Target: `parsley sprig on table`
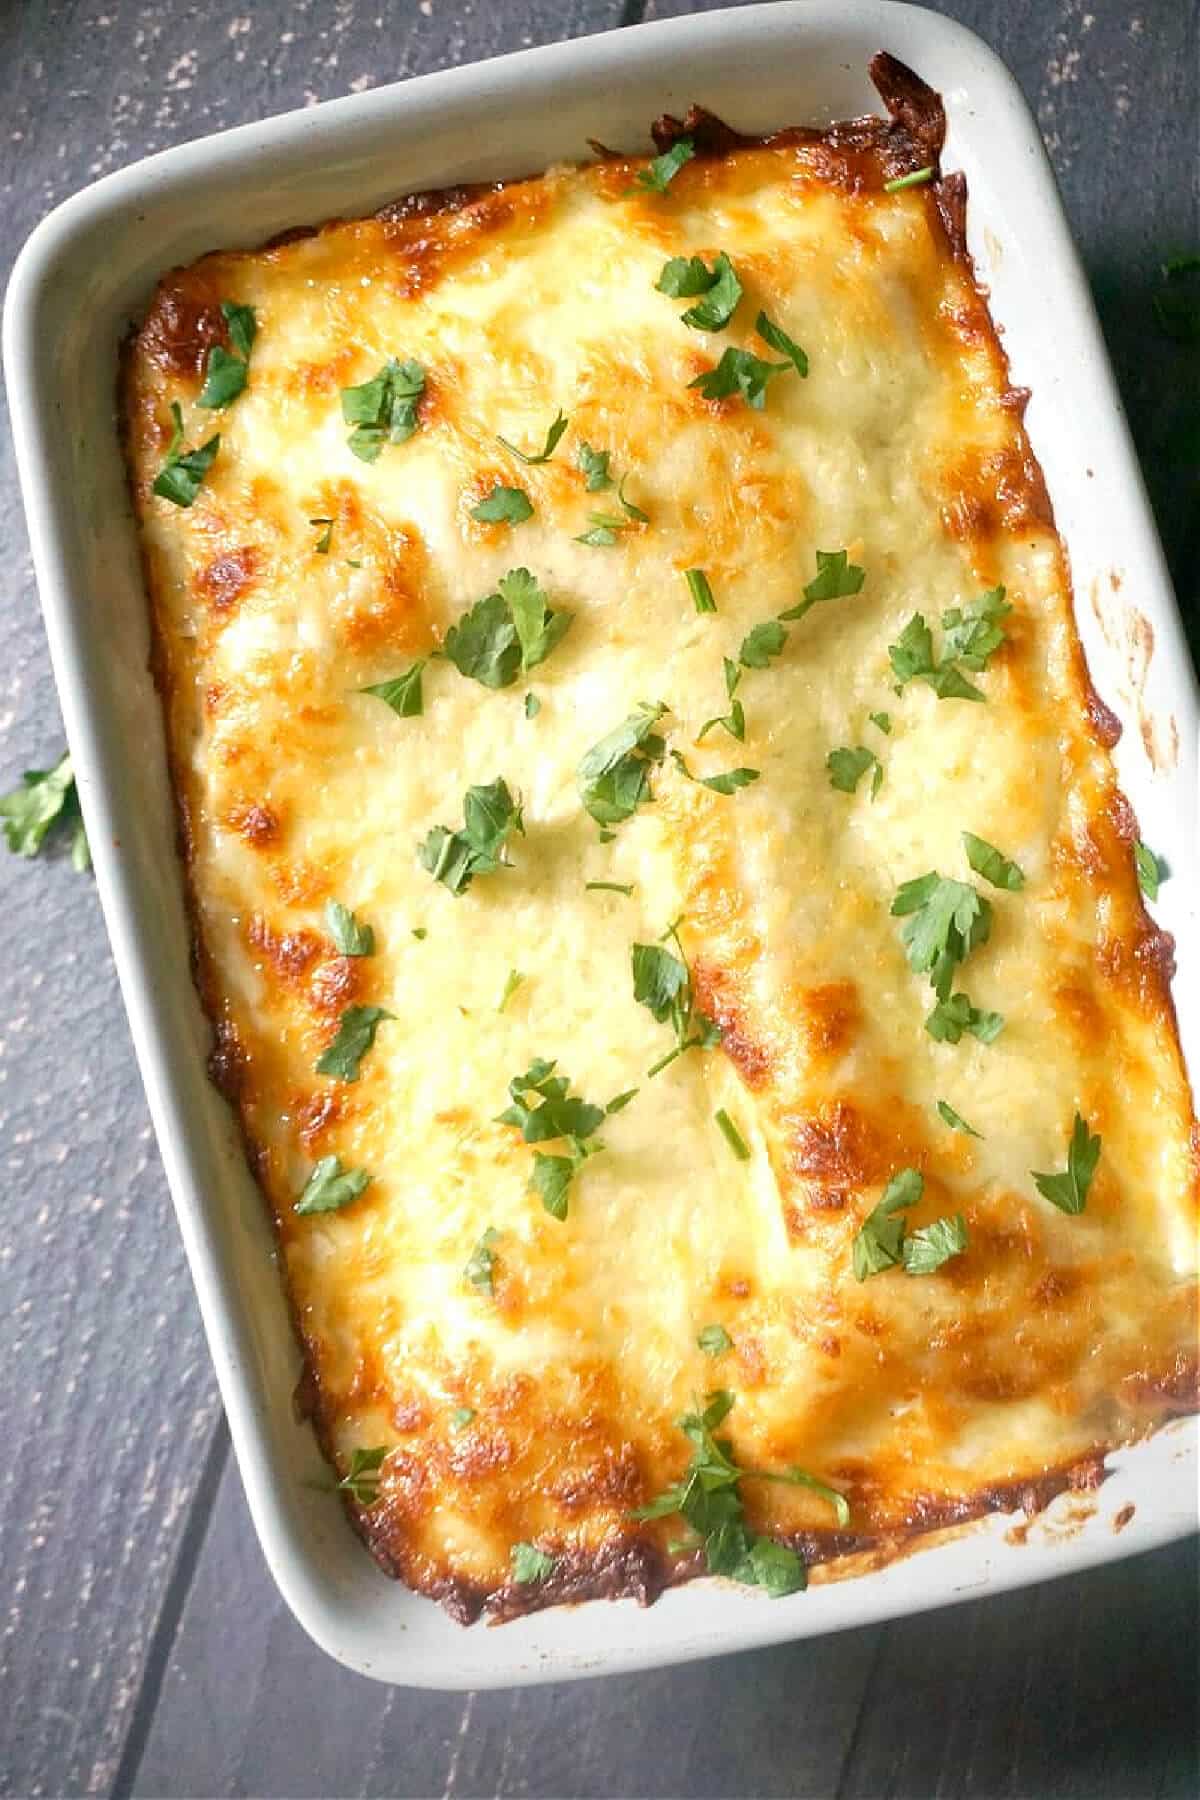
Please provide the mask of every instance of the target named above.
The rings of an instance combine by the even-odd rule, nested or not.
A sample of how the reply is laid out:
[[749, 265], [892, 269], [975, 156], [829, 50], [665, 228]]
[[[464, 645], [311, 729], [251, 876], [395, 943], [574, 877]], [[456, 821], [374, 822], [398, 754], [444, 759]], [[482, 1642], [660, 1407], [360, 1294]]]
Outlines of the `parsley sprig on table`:
[[9, 850], [18, 855], [30, 858], [38, 855], [51, 834], [70, 832], [70, 857], [73, 868], [82, 873], [91, 867], [91, 859], [81, 815], [70, 754], [66, 752], [50, 770], [26, 770], [20, 786], [0, 798], [0, 818]]
[[693, 1446], [692, 1457], [681, 1479], [650, 1503], [635, 1510], [631, 1516], [642, 1521], [680, 1515], [690, 1529], [690, 1536], [671, 1549], [703, 1549], [708, 1572], [764, 1589], [774, 1598], [804, 1589], [807, 1581], [806, 1563], [797, 1551], [752, 1532], [746, 1524], [739, 1484], [746, 1479], [765, 1479], [811, 1488], [834, 1508], [840, 1528], [849, 1526], [849, 1508], [844, 1496], [798, 1467], [775, 1474], [741, 1469], [734, 1460], [732, 1442], [715, 1434], [734, 1405], [734, 1396], [726, 1390], [715, 1390], [675, 1422]]

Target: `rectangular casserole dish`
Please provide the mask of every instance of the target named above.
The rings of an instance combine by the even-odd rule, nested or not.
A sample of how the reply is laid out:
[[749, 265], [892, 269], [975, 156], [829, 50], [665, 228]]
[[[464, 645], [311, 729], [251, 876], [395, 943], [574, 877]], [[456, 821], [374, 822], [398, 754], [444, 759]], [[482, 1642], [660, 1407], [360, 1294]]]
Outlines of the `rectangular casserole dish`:
[[[1177, 1537], [1195, 1525], [1196, 1431], [1191, 1421], [1118, 1458], [1091, 1511], [1066, 1498], [1018, 1545], [995, 1519], [852, 1584], [828, 1583], [781, 1603], [707, 1584], [669, 1594], [648, 1614], [627, 1603], [536, 1615], [495, 1632], [463, 1633], [428, 1605], [386, 1581], [365, 1557], [334, 1506], [302, 1484], [322, 1468], [307, 1430], [290, 1422], [296, 1353], [271, 1257], [271, 1238], [231, 1120], [205, 1077], [207, 1034], [191, 985], [157, 703], [146, 667], [145, 600], [116, 441], [112, 394], [117, 344], [163, 269], [231, 239], [224, 210], [232, 181], [241, 197], [236, 241], [248, 244], [329, 215], [363, 213], [404, 191], [529, 171], [581, 152], [587, 138], [640, 149], [649, 118], [699, 101], [745, 131], [876, 110], [864, 69], [875, 49], [888, 48], [943, 92], [951, 124], [946, 165], [968, 175], [972, 248], [1011, 356], [1013, 379], [1034, 389], [1028, 420], [1072, 564], [1078, 617], [1096, 687], [1125, 724], [1117, 770], [1149, 843], [1168, 848], [1173, 873], [1157, 915], [1180, 945], [1176, 988], [1185, 1053], [1195, 1068], [1196, 1021], [1185, 1004], [1197, 986], [1187, 903], [1195, 888], [1197, 707], [1187, 656], [1100, 340], [1033, 124], [1004, 69], [969, 35], [926, 12], [883, 4], [836, 10], [806, 4], [711, 15], [513, 57], [257, 126], [150, 160], [66, 204], [35, 233], [15, 272], [7, 306], [5, 352], [21, 470], [51, 644], [122, 985], [252, 1509], [271, 1566], [299, 1620], [330, 1653], [378, 1678], [437, 1686], [475, 1686], [632, 1668], [839, 1628], [1041, 1578]], [[1112, 1520], [1133, 1505], [1133, 1518], [1118, 1538]]]

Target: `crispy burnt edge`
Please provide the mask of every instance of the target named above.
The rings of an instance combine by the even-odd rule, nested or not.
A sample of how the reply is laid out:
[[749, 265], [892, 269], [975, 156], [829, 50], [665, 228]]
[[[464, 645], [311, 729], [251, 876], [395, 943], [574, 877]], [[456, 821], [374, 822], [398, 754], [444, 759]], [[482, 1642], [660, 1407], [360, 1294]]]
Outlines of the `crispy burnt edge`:
[[[946, 124], [942, 98], [901, 61], [881, 51], [868, 67], [889, 117], [869, 116], [820, 128], [789, 127], [757, 138], [739, 133], [704, 108], [691, 107], [682, 120], [663, 114], [650, 129], [659, 154], [688, 135], [700, 159], [720, 159], [740, 148], [821, 145], [830, 155], [823, 177], [856, 192], [933, 166], [928, 192], [948, 255], [965, 267], [1004, 376], [1003, 399], [1021, 419], [1030, 393], [1008, 383], [1008, 366], [966, 244], [966, 178], [940, 171]], [[386, 1500], [369, 1508], [341, 1495], [348, 1519], [381, 1570], [441, 1605], [459, 1624], [506, 1622], [555, 1605], [628, 1597], [650, 1606], [669, 1588], [706, 1576], [702, 1551], [671, 1558], [651, 1537], [632, 1531], [589, 1550], [558, 1550], [552, 1575], [540, 1583], [505, 1582], [494, 1588], [414, 1569], [404, 1541], [388, 1529]], [[845, 1575], [865, 1574], [993, 1513], [1037, 1515], [1065, 1491], [1093, 1491], [1107, 1478], [1106, 1454], [1200, 1408], [1200, 1366], [1194, 1358], [1170, 1377], [1142, 1376], [1144, 1395], [1160, 1401], [1156, 1416], [1142, 1429], [1033, 1478], [987, 1486], [972, 1495], [916, 1497], [910, 1504], [911, 1521], [872, 1535], [833, 1531], [778, 1535], [813, 1567], [843, 1564]], [[207, 1073], [235, 1115], [248, 1166], [266, 1203], [277, 1245], [282, 1243], [280, 1221], [261, 1180], [261, 1149], [250, 1129], [241, 1099], [241, 1050], [203, 935], [193, 871], [194, 851], [184, 772], [168, 727], [163, 737], [176, 820], [193, 983], [214, 1035]], [[303, 1330], [299, 1308], [281, 1256], [279, 1277], [303, 1363], [294, 1391], [295, 1416], [310, 1423], [322, 1454], [336, 1473], [329, 1413], [314, 1347]], [[403, 196], [376, 211], [381, 222], [400, 225], [470, 208], [529, 178], [455, 186]], [[144, 537], [138, 537], [150, 624], [149, 668], [169, 727], [172, 682]], [[117, 381], [119, 432], [135, 514], [141, 518], [129, 441], [134, 359], [140, 332], [132, 327], [121, 348]], [[1077, 631], [1074, 657], [1088, 724], [1098, 744], [1109, 750], [1120, 736], [1120, 722], [1095, 692]], [[1142, 906], [1146, 932], [1161, 943], [1160, 985], [1177, 1046], [1178, 1030], [1168, 972], [1174, 941], [1156, 927]], [[1024, 469], [1032, 506], [1058, 536], [1040, 466], [1029, 449]], [[265, 249], [312, 236], [341, 222], [333, 219], [322, 226], [293, 228], [268, 240]], [[632, 160], [592, 143], [598, 159], [615, 162]], [[1070, 589], [1066, 550], [1058, 543]]]

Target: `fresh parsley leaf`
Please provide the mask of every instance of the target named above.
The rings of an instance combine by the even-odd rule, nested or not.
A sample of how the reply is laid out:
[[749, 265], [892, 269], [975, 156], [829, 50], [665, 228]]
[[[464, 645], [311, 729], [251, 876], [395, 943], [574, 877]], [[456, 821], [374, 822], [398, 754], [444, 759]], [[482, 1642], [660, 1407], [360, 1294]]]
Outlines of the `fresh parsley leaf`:
[[417, 941], [423, 941], [427, 938], [428, 934], [427, 928], [421, 927], [412, 928], [411, 934]]
[[220, 309], [225, 320], [231, 342], [235, 351], [248, 361], [257, 333], [256, 311], [250, 306], [231, 301], [222, 301]]
[[337, 900], [330, 900], [327, 904], [325, 914], [330, 933], [339, 952], [345, 956], [355, 958], [373, 955], [375, 950], [374, 929], [369, 925], [361, 925], [351, 910]]
[[336, 1154], [321, 1159], [314, 1167], [300, 1197], [294, 1204], [294, 1212], [305, 1215], [341, 1209], [358, 1197], [370, 1183], [371, 1176], [363, 1170], [345, 1170]]
[[540, 712], [542, 703], [536, 694], [530, 692], [525, 695], [524, 706], [524, 711], [526, 719], [532, 719]]
[[705, 1354], [715, 1358], [728, 1352], [733, 1346], [733, 1341], [726, 1329], [720, 1323], [714, 1323], [703, 1328], [699, 1333], [696, 1340], [698, 1348]]
[[865, 1220], [854, 1240], [852, 1253], [854, 1275], [860, 1282], [901, 1262], [905, 1220], [898, 1215], [920, 1202], [924, 1188], [924, 1179], [920, 1172], [910, 1167], [901, 1170], [889, 1180], [879, 1202]]
[[998, 586], [971, 600], [962, 608], [953, 608], [943, 613], [943, 661], [955, 660], [974, 672], [986, 671], [989, 658], [1005, 641], [1005, 630], [1001, 622], [1013, 611], [1005, 598], [1006, 588]]
[[479, 1239], [463, 1271], [464, 1279], [478, 1291], [490, 1297], [494, 1295], [495, 1274], [497, 1258], [492, 1246], [499, 1240], [500, 1234], [495, 1227], [489, 1226]]
[[781, 1472], [747, 1471], [744, 1477], [791, 1485], [803, 1486], [819, 1494], [834, 1510], [838, 1525], [841, 1529], [847, 1529], [851, 1521], [850, 1507], [844, 1495], [798, 1466], [793, 1465], [790, 1469]]
[[936, 1103], [936, 1108], [941, 1118], [950, 1128], [978, 1139], [982, 1139], [982, 1134], [973, 1127], [946, 1101], [939, 1099]]
[[343, 421], [356, 427], [348, 440], [349, 448], [361, 460], [374, 463], [387, 443], [399, 444], [411, 437], [418, 427], [418, 404], [425, 390], [426, 380], [424, 367], [416, 361], [391, 358], [375, 376], [364, 383], [342, 389], [340, 394]]
[[651, 160], [646, 167], [636, 173], [635, 180], [638, 186], [659, 193], [664, 193], [683, 165], [695, 156], [695, 146], [692, 138], [684, 137], [677, 140], [670, 149]]
[[714, 1115], [715, 1121], [726, 1141], [739, 1161], [749, 1161], [752, 1155], [749, 1148], [737, 1127], [725, 1109], [720, 1109]]
[[698, 614], [716, 613], [717, 609], [711, 586], [704, 571], [694, 568], [683, 571], [693, 600], [695, 610]]
[[347, 1491], [358, 1504], [368, 1507], [374, 1504], [378, 1497], [381, 1467], [389, 1452], [389, 1445], [369, 1448], [356, 1448], [352, 1453], [349, 1471], [335, 1484], [338, 1491]]
[[218, 433], [199, 448], [185, 452], [182, 447], [182, 414], [178, 402], [171, 402], [171, 411], [174, 424], [173, 436], [164, 465], [155, 479], [152, 492], [185, 509], [193, 504], [219, 451], [221, 440]]
[[577, 463], [585, 478], [586, 491], [595, 492], [603, 491], [613, 486], [613, 479], [610, 473], [610, 452], [596, 450], [586, 443], [581, 443], [577, 453]]
[[705, 371], [688, 384], [689, 388], [698, 389], [706, 400], [719, 400], [738, 394], [755, 410], [763, 410], [767, 384], [773, 376], [790, 368], [791, 363], [768, 363], [745, 350], [730, 347], [725, 349], [719, 362], [714, 368]]
[[335, 1037], [322, 1053], [315, 1065], [316, 1072], [347, 1082], [359, 1080], [361, 1060], [373, 1044], [379, 1023], [394, 1018], [392, 1013], [378, 1006], [351, 1005], [342, 1012]]
[[1024, 885], [1024, 874], [1018, 866], [985, 840], [968, 831], [964, 831], [961, 835], [970, 867], [995, 887], [1014, 892], [1020, 891]]
[[217, 411], [228, 406], [244, 391], [248, 377], [248, 363], [243, 357], [231, 353], [219, 344], [214, 344], [209, 351], [205, 367], [205, 380], [196, 402], [199, 407]]
[[942, 617], [944, 635], [942, 659], [935, 658], [931, 631], [922, 614], [915, 613], [888, 652], [899, 689], [915, 678], [925, 681], [941, 699], [985, 700], [986, 696], [963, 675], [961, 665], [976, 672], [986, 669], [990, 657], [1006, 637], [1001, 621], [1011, 610], [1002, 587], [996, 587], [963, 607], [950, 609]]
[[569, 418], [559, 411], [548, 430], [541, 453], [528, 454], [502, 436], [498, 436], [497, 440], [529, 467], [549, 462], [569, 423]]
[[570, 1184], [586, 1152], [581, 1149], [569, 1155], [560, 1155], [535, 1152], [529, 1186], [538, 1195], [546, 1212], [560, 1222], [568, 1217]]
[[665, 264], [655, 285], [657, 290], [673, 298], [686, 297], [690, 298], [707, 293], [719, 279], [714, 268], [711, 272], [700, 256], [672, 258]]
[[333, 529], [335, 521], [332, 517], [319, 517], [309, 519], [309, 525], [324, 527], [314, 547], [315, 553], [326, 555], [330, 553]]
[[872, 800], [878, 792], [883, 779], [883, 767], [872, 750], [861, 746], [854, 748], [845, 747], [836, 749], [827, 755], [826, 764], [832, 786], [842, 792], [854, 793], [862, 776], [869, 768], [874, 770], [871, 785]]
[[753, 627], [744, 639], [739, 651], [738, 661], [744, 668], [763, 669], [769, 666], [771, 659], [781, 653], [787, 641], [787, 630], [778, 620], [772, 619]]
[[891, 735], [891, 719], [888, 713], [880, 711], [869, 713], [870, 721], [876, 725], [884, 735]]
[[668, 709], [663, 703], [640, 703], [633, 713], [588, 751], [577, 768], [577, 788], [586, 811], [602, 827], [616, 826], [631, 817], [639, 805], [652, 799], [649, 774], [654, 763], [661, 761], [665, 753], [665, 742], [653, 729]]
[[[1144, 895], [1152, 902], [1158, 901], [1160, 885], [1166, 878], [1166, 873], [1157, 855], [1139, 840], [1135, 847], [1135, 861], [1139, 885]], [[0, 802], [1, 810], [4, 802]]]
[[592, 547], [612, 547], [616, 545], [619, 531], [623, 528], [623, 522], [608, 515], [592, 514], [590, 516], [594, 522], [587, 531], [576, 536], [575, 541]]
[[492, 784], [469, 788], [464, 799], [464, 829], [453, 832], [442, 826], [433, 827], [419, 847], [418, 856], [423, 866], [457, 896], [466, 890], [475, 876], [491, 873], [507, 864], [502, 853], [512, 832], [525, 835], [521, 805], [514, 800], [504, 780], [498, 777]]
[[817, 574], [804, 589], [804, 602], [780, 615], [783, 620], [789, 621], [800, 618], [814, 605], [821, 602], [858, 594], [865, 583], [865, 569], [849, 562], [845, 548], [830, 552], [816, 550]]
[[940, 1218], [906, 1236], [903, 1241], [902, 1250], [904, 1268], [909, 1275], [916, 1276], [931, 1274], [952, 1258], [967, 1250], [969, 1239], [966, 1221], [962, 1213]]
[[745, 730], [745, 719], [742, 705], [735, 695], [741, 676], [741, 667], [729, 658], [723, 658], [726, 691], [732, 705], [728, 715], [714, 717], [705, 722], [698, 734], [698, 739], [702, 740], [709, 730], [718, 725], [722, 727], [739, 742], [744, 740]]
[[911, 968], [917, 973], [928, 972], [938, 1000], [947, 1001], [954, 969], [971, 951], [987, 941], [991, 927], [992, 911], [990, 903], [970, 885], [941, 877], [935, 870], [901, 885], [891, 906], [892, 915], [906, 919], [900, 931]]
[[609, 891], [619, 893], [626, 897], [632, 896], [635, 888], [631, 885], [600, 881], [585, 882], [585, 891]]
[[1003, 1016], [997, 1013], [976, 1008], [965, 993], [959, 992], [950, 997], [940, 998], [924, 1022], [926, 1031], [937, 1041], [958, 1043], [965, 1032], [985, 1044], [991, 1044], [1000, 1033], [1004, 1024]]
[[473, 518], [482, 522], [499, 522], [516, 525], [533, 516], [534, 508], [526, 492], [522, 489], [496, 484], [489, 495], [470, 510]]
[[443, 653], [465, 675], [494, 690], [509, 686], [523, 673], [542, 663], [570, 628], [574, 615], [566, 611], [552, 611], [544, 593], [528, 569], [520, 568], [509, 571], [498, 583], [498, 591], [477, 602], [447, 633]]
[[618, 500], [625, 514], [628, 521], [649, 524], [650, 520], [649, 515], [641, 508], [627, 498], [624, 489], [630, 475], [626, 474], [622, 477], [618, 487]]
[[498, 1116], [498, 1122], [520, 1127], [525, 1142], [533, 1144], [566, 1138], [569, 1153], [550, 1155], [535, 1151], [529, 1186], [541, 1198], [544, 1209], [561, 1222], [568, 1216], [570, 1182], [585, 1159], [603, 1147], [599, 1142], [588, 1144], [606, 1117], [628, 1104], [636, 1089], [616, 1097], [605, 1109], [570, 1094], [569, 1078], [555, 1074], [556, 1062], [537, 1058], [524, 1073], [509, 1082], [510, 1106]]
[[746, 767], [740, 767], [708, 777], [698, 777], [693, 774], [684, 757], [679, 751], [672, 749], [670, 755], [685, 777], [697, 785], [702, 785], [719, 794], [728, 796], [760, 779], [761, 771]]
[[456, 1432], [468, 1426], [476, 1417], [475, 1408], [464, 1406], [455, 1409], [450, 1418], [450, 1426]]
[[91, 866], [80, 810], [70, 754], [65, 752], [51, 770], [26, 770], [20, 786], [0, 798], [0, 817], [9, 850], [28, 859], [38, 855], [50, 831], [70, 830], [72, 835], [71, 861], [75, 869], [82, 872]]
[[925, 184], [932, 180], [935, 172], [933, 166], [927, 166], [917, 170], [885, 182], [883, 190], [886, 193], [894, 193]]
[[505, 984], [496, 1008], [497, 1013], [503, 1013], [509, 1000], [526, 979], [525, 975], [514, 968], [509, 971]]
[[556, 1566], [556, 1558], [530, 1543], [518, 1542], [512, 1546], [510, 1554], [513, 1581], [518, 1584], [523, 1585], [543, 1582], [552, 1574]]
[[764, 312], [760, 311], [757, 317], [755, 327], [756, 334], [772, 349], [788, 358], [801, 378], [807, 377], [809, 370], [808, 358], [804, 350], [780, 327], [774, 324]]
[[702, 296], [694, 305], [685, 310], [681, 316], [684, 323], [694, 329], [714, 332], [724, 329], [730, 321], [742, 297], [743, 289], [727, 253], [721, 252], [716, 257], [711, 272], [705, 271], [704, 286], [697, 285], [696, 267], [705, 268], [700, 258], [674, 259], [666, 265], [656, 286], [665, 293], [671, 292], [671, 287], [663, 284], [674, 279], [681, 263], [684, 273], [679, 278], [686, 284], [676, 292]]
[[1101, 1152], [1102, 1140], [1099, 1135], [1093, 1135], [1082, 1116], [1076, 1112], [1067, 1158], [1067, 1171], [1061, 1174], [1032, 1172], [1039, 1193], [1064, 1213], [1077, 1216], [1085, 1210], [1087, 1196]]
[[428, 658], [422, 658], [399, 676], [389, 681], [364, 687], [359, 692], [381, 699], [401, 718], [423, 715], [423, 695], [422, 676]]
[[690, 971], [674, 923], [663, 936], [674, 942], [678, 955], [665, 948], [663, 943], [649, 945], [636, 943], [630, 948], [635, 1001], [646, 1006], [658, 1023], [671, 1023], [676, 1040], [674, 1049], [647, 1071], [653, 1077], [687, 1050], [710, 1048], [721, 1038], [719, 1028], [695, 1008]]

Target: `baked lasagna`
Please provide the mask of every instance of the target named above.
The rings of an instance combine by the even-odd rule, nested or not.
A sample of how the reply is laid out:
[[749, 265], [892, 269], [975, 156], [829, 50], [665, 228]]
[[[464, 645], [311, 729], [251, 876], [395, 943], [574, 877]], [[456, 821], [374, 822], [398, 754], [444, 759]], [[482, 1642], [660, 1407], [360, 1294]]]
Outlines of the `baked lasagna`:
[[715, 1574], [777, 1596], [936, 1527], [1099, 1481], [1107, 1450], [1196, 1405], [1197, 1131], [1170, 998], [1171, 948], [1139, 893], [1136, 826], [1109, 759], [1117, 725], [1089, 685], [1054, 517], [965, 242], [962, 178], [940, 172], [941, 101], [885, 55], [872, 68], [889, 116], [748, 140], [703, 112], [657, 122], [654, 157], [611, 152], [528, 179], [421, 195], [252, 250], [211, 254], [163, 279], [125, 356], [121, 405], [214, 1073], [235, 1108], [270, 1213], [305, 1366], [299, 1391], [354, 1523], [383, 1568], [467, 1620]]

